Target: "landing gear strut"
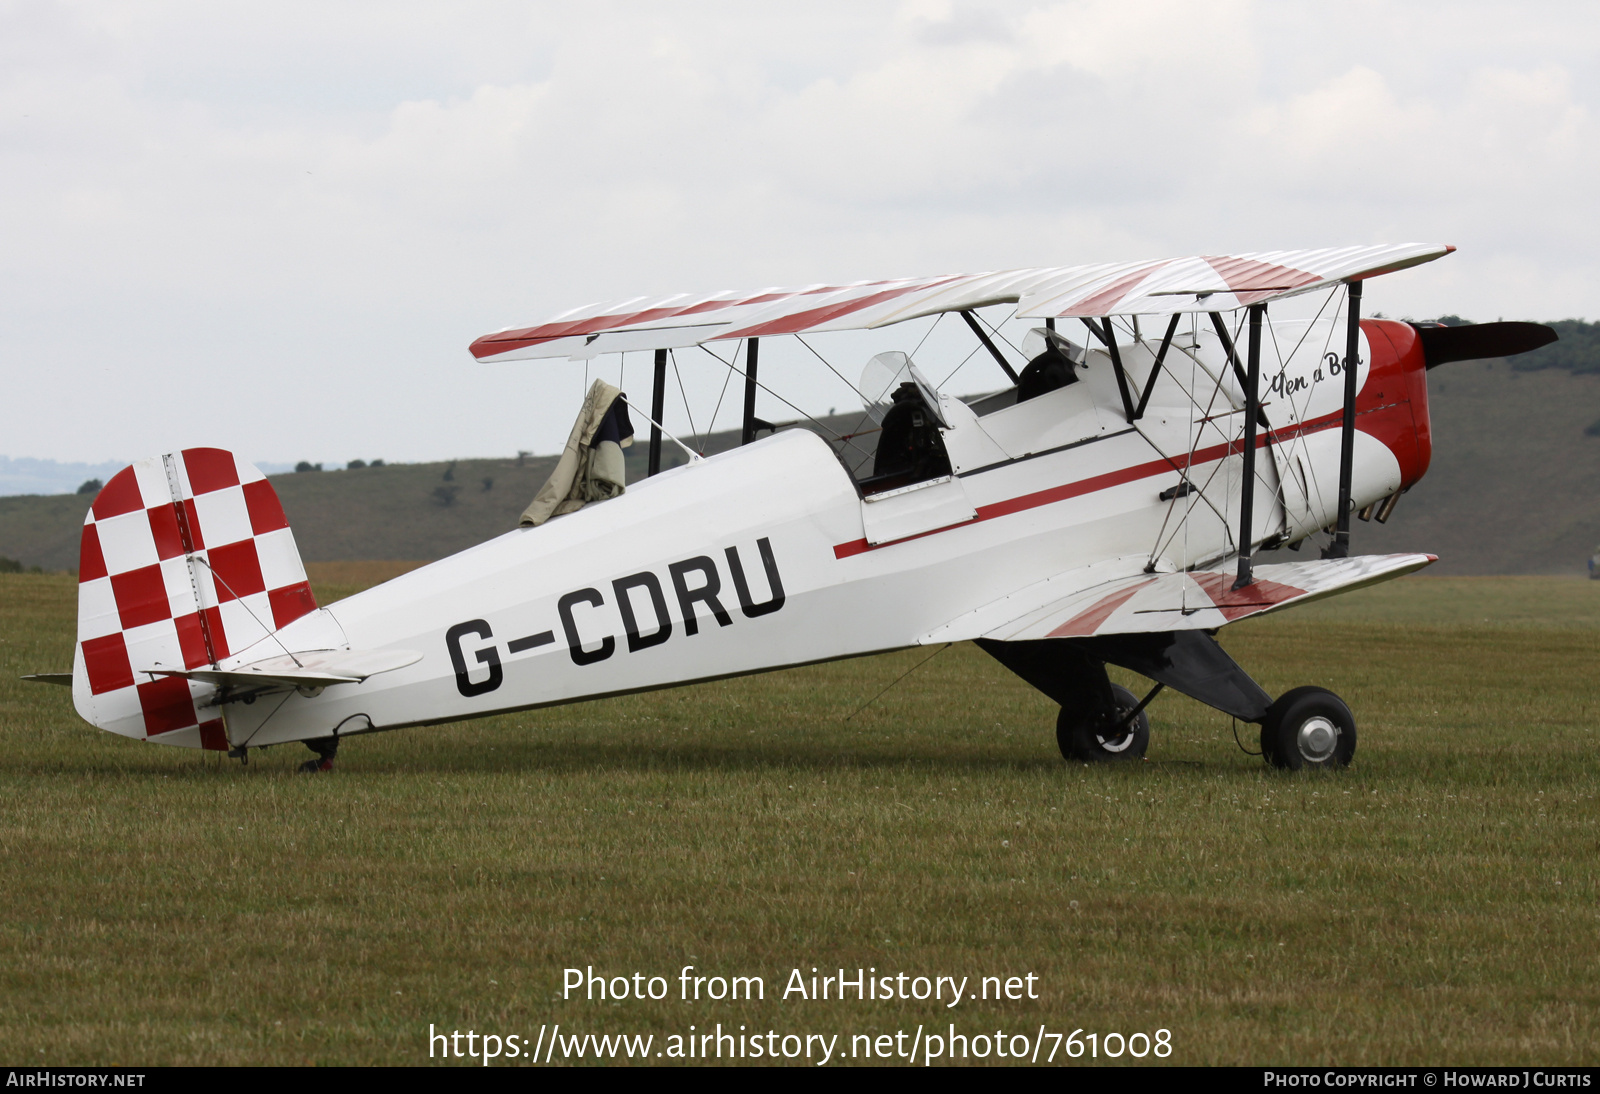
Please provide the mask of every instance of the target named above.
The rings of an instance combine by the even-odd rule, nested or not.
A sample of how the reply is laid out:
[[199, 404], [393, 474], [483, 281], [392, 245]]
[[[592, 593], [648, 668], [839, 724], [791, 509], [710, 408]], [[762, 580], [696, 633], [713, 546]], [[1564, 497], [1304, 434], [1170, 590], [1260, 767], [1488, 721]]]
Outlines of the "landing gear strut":
[[1059, 750], [1065, 759], [1086, 762], [1100, 762], [1142, 759], [1147, 751], [1150, 730], [1148, 716], [1140, 707], [1139, 699], [1128, 689], [1118, 684], [1111, 684], [1115, 713], [1115, 718], [1097, 717], [1083, 705], [1063, 706], [1058, 716], [1056, 733]]
[[319, 773], [331, 771], [338, 747], [338, 736], [330, 736], [305, 741], [306, 746], [318, 755], [316, 759], [306, 761], [297, 769], [298, 773]]
[[1056, 739], [1064, 757], [1088, 762], [1144, 757], [1150, 726], [1140, 703], [1128, 689], [1110, 683], [1104, 666], [1113, 664], [1138, 673], [1245, 722], [1260, 724], [1262, 751], [1268, 763], [1280, 768], [1343, 768], [1349, 764], [1356, 747], [1356, 725], [1348, 708], [1334, 693], [1318, 687], [1297, 687], [1274, 701], [1205, 631], [1180, 631], [1008, 642], [979, 638], [975, 644], [1060, 705]]

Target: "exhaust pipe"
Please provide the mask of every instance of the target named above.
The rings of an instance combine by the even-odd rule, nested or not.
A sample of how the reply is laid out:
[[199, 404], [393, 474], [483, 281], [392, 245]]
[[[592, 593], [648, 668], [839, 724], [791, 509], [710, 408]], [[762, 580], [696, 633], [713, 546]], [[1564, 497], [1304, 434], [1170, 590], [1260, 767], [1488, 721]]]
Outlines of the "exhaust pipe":
[[1382, 501], [1376, 512], [1376, 520], [1381, 524], [1386, 524], [1397, 505], [1401, 495], [1404, 491], [1396, 491], [1396, 492]]

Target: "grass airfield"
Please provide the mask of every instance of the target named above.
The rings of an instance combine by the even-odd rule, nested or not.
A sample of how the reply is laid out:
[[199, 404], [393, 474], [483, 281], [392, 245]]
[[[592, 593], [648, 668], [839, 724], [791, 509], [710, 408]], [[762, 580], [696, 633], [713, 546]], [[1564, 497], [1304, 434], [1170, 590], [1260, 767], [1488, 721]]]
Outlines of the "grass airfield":
[[[1600, 904], [1597, 900], [1600, 582], [1554, 578], [1410, 578], [1224, 631], [1223, 643], [1273, 693], [1308, 682], [1336, 689], [1355, 711], [1361, 740], [1353, 768], [1339, 775], [1283, 776], [1237, 748], [1229, 719], [1169, 691], [1153, 702], [1149, 762], [1121, 767], [1066, 765], [1054, 750], [1052, 704], [968, 644], [946, 649], [849, 721], [846, 717], [931, 651], [912, 651], [658, 693], [346, 741], [332, 777], [294, 777], [307, 750], [287, 745], [238, 762], [114, 738], [78, 721], [66, 690], [21, 683], [17, 675], [70, 665], [76, 585], [65, 575], [0, 575], [0, 1061], [10, 1064], [406, 1064], [426, 1062], [428, 1025], [534, 1037], [543, 1023], [574, 1032], [685, 1033], [689, 1025], [851, 1035], [957, 1024], [958, 1032], [1172, 1032], [1172, 1063], [1509, 1064], [1600, 1063]], [[1039, 1000], [961, 1003], [780, 1001], [790, 969], [818, 967], [964, 976], [1038, 974]], [[664, 975], [674, 988], [666, 1002], [560, 1000], [561, 969], [591, 965], [607, 975]], [[710, 974], [764, 976], [765, 1002], [677, 1002], [680, 966]], [[323, 604], [390, 571], [348, 562], [313, 574]]]

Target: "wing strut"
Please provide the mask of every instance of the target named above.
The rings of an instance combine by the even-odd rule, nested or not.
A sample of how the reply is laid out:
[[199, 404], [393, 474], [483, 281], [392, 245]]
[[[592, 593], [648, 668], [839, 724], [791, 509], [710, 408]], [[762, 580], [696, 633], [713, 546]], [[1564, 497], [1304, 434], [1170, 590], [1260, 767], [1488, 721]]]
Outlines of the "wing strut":
[[1177, 328], [1180, 317], [1179, 313], [1174, 313], [1171, 318], [1140, 399], [1134, 413], [1134, 420], [1142, 418], [1164, 363], [1164, 359], [1170, 347]]
[[1360, 328], [1360, 305], [1362, 294], [1362, 283], [1359, 279], [1348, 282], [1347, 350], [1344, 362], [1344, 406], [1341, 433], [1341, 456], [1339, 486], [1337, 530], [1334, 542], [1324, 549], [1322, 558], [1343, 558], [1349, 555], [1349, 541], [1354, 428], [1356, 412], [1357, 374]]
[[1090, 332], [1094, 334], [1105, 347], [1112, 364], [1125, 414], [1126, 420], [1131, 423], [1136, 420], [1135, 409], [1121, 361], [1111, 317], [1106, 316], [1103, 329], [1091, 319], [1085, 317], [1081, 320]]
[[1218, 335], [1233, 371], [1241, 387], [1246, 387], [1246, 375], [1240, 363], [1235, 345], [1227, 331], [1226, 325], [1220, 313], [1214, 312], [1209, 313], [1215, 331]]
[[667, 356], [667, 349], [657, 349], [655, 353], [654, 368], [654, 382], [651, 406], [652, 427], [650, 441], [647, 477], [659, 473], [661, 469], [661, 455], [662, 433], [660, 423], [664, 413], [665, 379]]
[[1131, 423], [1135, 420], [1134, 405], [1130, 394], [1127, 377], [1122, 364], [1111, 317], [1107, 315], [1104, 319], [1104, 333], [1103, 338], [1106, 343], [1115, 374], [1126, 420]]
[[1019, 383], [1019, 376], [986, 334], [970, 310], [962, 310], [960, 313], [972, 331], [1008, 376], [1014, 384]]
[[755, 416], [756, 396], [758, 387], [757, 378], [758, 352], [759, 338], [752, 337], [747, 341], [746, 357], [744, 409], [741, 445], [749, 444], [755, 437], [757, 420]]
[[1260, 369], [1261, 325], [1266, 309], [1265, 304], [1256, 304], [1249, 307], [1248, 375], [1245, 387], [1246, 403], [1240, 521], [1238, 575], [1233, 588], [1238, 589], [1252, 584], [1251, 559], [1253, 540], [1253, 505], [1255, 490], [1256, 433], [1259, 404], [1258, 388]]

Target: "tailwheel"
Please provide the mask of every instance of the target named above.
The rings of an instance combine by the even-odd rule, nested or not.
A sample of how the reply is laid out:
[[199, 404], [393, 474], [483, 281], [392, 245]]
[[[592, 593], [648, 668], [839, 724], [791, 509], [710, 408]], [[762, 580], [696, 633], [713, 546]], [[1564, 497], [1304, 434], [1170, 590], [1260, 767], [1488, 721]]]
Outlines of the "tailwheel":
[[338, 747], [337, 735], [324, 738], [308, 740], [304, 742], [308, 748], [317, 754], [317, 758], [305, 762], [297, 768], [297, 773], [324, 773], [332, 770]]
[[1356, 748], [1357, 738], [1355, 722], [1350, 710], [1336, 694], [1320, 687], [1304, 686], [1287, 691], [1272, 704], [1261, 724], [1260, 739], [1263, 756], [1275, 767], [1290, 770], [1306, 768], [1342, 768], [1348, 766]]
[[1116, 714], [1110, 725], [1086, 709], [1062, 707], [1057, 719], [1057, 742], [1064, 759], [1086, 762], [1105, 762], [1143, 759], [1150, 741], [1148, 715], [1142, 709], [1130, 719], [1128, 715], [1139, 707], [1139, 699], [1125, 687], [1112, 683]]

